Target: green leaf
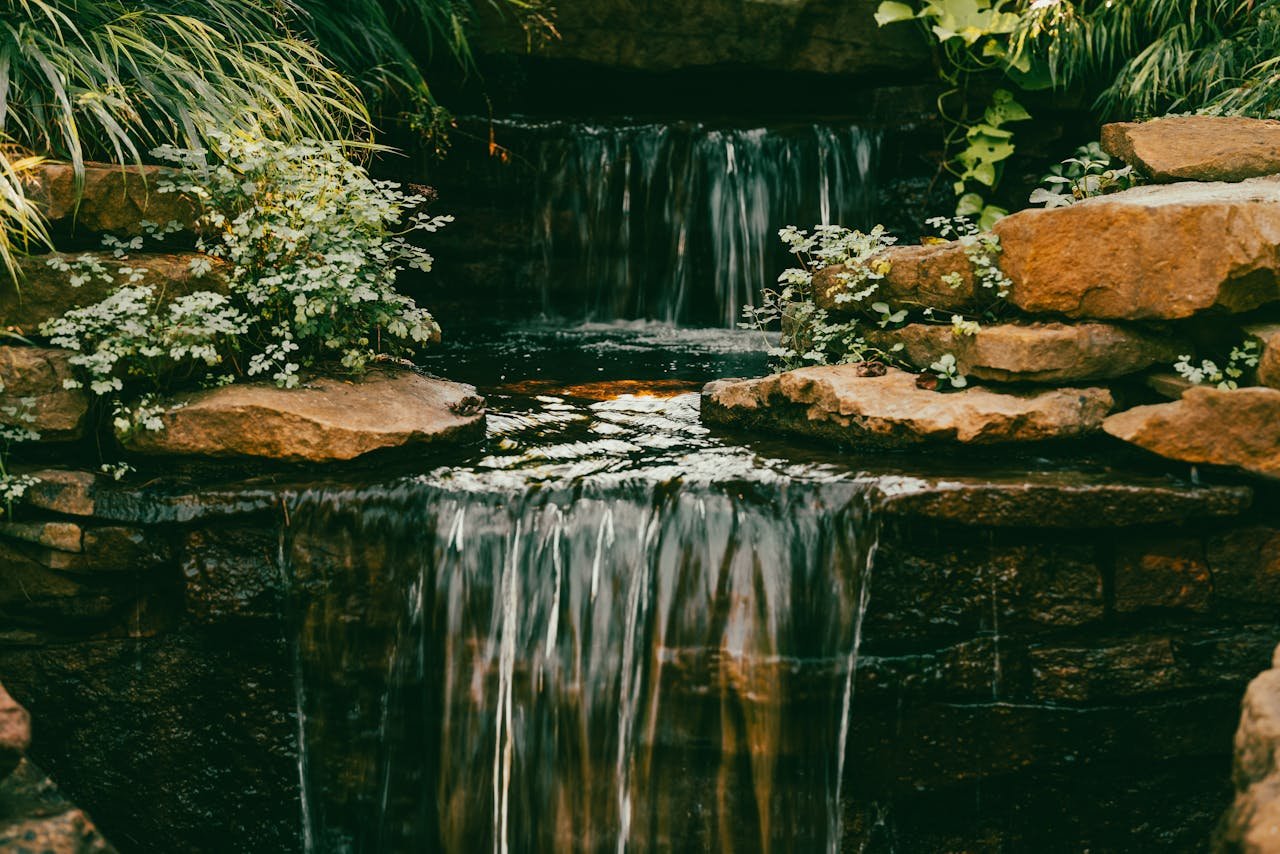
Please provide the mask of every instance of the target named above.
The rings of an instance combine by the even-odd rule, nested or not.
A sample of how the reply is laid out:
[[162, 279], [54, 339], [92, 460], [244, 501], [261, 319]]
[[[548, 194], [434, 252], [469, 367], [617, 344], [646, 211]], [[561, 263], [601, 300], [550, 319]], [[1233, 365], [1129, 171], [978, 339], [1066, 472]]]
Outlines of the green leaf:
[[994, 163], [990, 162], [982, 162], [974, 166], [971, 171], [972, 177], [979, 182], [992, 188], [996, 182], [996, 169]]
[[960, 197], [957, 205], [956, 212], [957, 216], [972, 216], [976, 214], [980, 214], [985, 206], [983, 198], [977, 193], [968, 193]]
[[983, 209], [982, 213], [978, 220], [978, 224], [981, 229], [985, 231], [990, 229], [996, 222], [1007, 215], [1009, 211], [996, 206], [990, 205]]
[[917, 15], [913, 8], [905, 3], [887, 0], [880, 4], [874, 16], [877, 25], [882, 27], [888, 24], [915, 19]]

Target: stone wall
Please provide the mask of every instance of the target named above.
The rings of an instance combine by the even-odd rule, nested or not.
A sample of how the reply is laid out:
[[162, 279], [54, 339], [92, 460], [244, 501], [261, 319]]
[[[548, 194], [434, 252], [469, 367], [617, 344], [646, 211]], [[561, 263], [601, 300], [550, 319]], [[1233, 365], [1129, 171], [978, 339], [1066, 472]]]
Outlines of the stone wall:
[[[1265, 510], [1277, 496], [1245, 486], [1190, 487], [1139, 474], [1025, 477], [880, 478], [885, 526], [874, 567], [849, 737], [847, 816], [849, 839], [880, 846], [890, 833], [907, 850], [971, 847], [995, 838], [1013, 847], [1040, 847], [1063, 835], [1100, 848], [1131, 848], [1155, 837], [1187, 849], [1202, 844], [1229, 798], [1231, 733], [1240, 692], [1269, 656], [1280, 630], [1280, 532]], [[41, 724], [32, 754], [129, 851], [297, 849], [299, 823], [294, 638], [302, 638], [304, 659], [315, 654], [310, 640], [356, 623], [368, 637], [391, 624], [379, 616], [403, 594], [390, 588], [378, 546], [312, 535], [293, 545], [314, 567], [337, 560], [356, 587], [311, 588], [322, 623], [297, 624], [276, 562], [296, 484], [286, 475], [252, 478], [194, 472], [149, 474], [143, 486], [121, 485], [100, 476], [45, 473], [22, 519], [45, 530], [80, 528], [81, 553], [56, 553], [8, 529], [2, 542], [7, 587], [0, 585], [0, 675]], [[349, 785], [356, 799], [381, 722], [377, 699], [385, 658], [323, 664], [341, 674], [366, 717], [341, 723], [364, 734], [345, 754], [324, 756], [336, 792]], [[671, 672], [679, 708], [697, 721], [715, 651], [691, 649]], [[763, 704], [823, 701], [825, 678], [817, 666], [810, 697], [759, 696]], [[668, 747], [676, 757], [690, 750], [675, 731]], [[123, 541], [133, 550], [114, 553], [103, 544]], [[715, 784], [691, 774], [693, 790]]]

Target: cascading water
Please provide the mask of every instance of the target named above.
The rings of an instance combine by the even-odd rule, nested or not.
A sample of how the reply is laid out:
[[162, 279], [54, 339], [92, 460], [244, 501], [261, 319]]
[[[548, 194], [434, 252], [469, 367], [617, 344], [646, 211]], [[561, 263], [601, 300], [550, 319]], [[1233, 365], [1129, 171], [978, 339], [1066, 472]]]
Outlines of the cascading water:
[[[744, 451], [709, 438], [696, 423], [696, 397], [636, 398], [627, 395], [585, 406], [546, 396], [529, 413], [495, 419], [492, 436], [504, 451], [468, 469], [450, 469], [377, 487], [306, 492], [292, 505], [284, 549], [296, 607], [305, 844], [314, 851], [836, 851], [841, 841], [841, 779], [857, 647], [877, 526], [862, 481], [813, 466], [795, 479]], [[535, 432], [544, 438], [536, 454], [525, 440]]]
[[773, 282], [788, 260], [776, 234], [785, 225], [839, 224], [866, 228], [873, 224], [878, 133], [855, 126], [817, 125], [742, 129], [713, 127], [698, 123], [630, 124], [521, 123], [510, 120], [499, 123], [504, 131], [525, 141], [519, 147], [537, 166], [533, 244], [540, 249], [545, 310], [595, 321], [643, 319], [733, 327], [740, 319], [742, 307], [757, 300], [761, 284]]

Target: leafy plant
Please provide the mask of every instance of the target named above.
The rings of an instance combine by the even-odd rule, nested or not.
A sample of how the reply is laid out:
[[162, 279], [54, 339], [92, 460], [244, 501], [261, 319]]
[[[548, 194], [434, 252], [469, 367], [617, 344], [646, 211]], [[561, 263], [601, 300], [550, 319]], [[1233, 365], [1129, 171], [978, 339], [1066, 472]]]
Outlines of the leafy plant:
[[1103, 150], [1098, 142], [1092, 142], [1077, 149], [1074, 156], [1054, 165], [1042, 179], [1042, 186], [1033, 191], [1029, 198], [1029, 203], [1042, 205], [1047, 208], [1063, 207], [1085, 198], [1121, 191], [1141, 183], [1141, 178], [1131, 167], [1122, 165]]
[[[880, 225], [865, 233], [832, 225], [814, 227], [812, 233], [789, 225], [778, 233], [799, 264], [779, 275], [778, 288], [764, 287], [760, 306], [744, 305], [742, 328], [753, 329], [765, 335], [771, 360], [778, 370], [788, 370], [806, 365], [861, 362], [881, 353], [869, 345], [861, 335], [858, 318], [837, 319], [816, 304], [814, 290], [815, 274], [830, 267], [843, 266], [832, 278], [837, 290], [832, 300], [838, 304], [865, 303], [876, 291], [880, 282], [889, 271], [889, 262], [879, 256], [896, 241]], [[906, 314], [895, 314], [884, 303], [877, 303], [890, 318], [886, 323], [900, 321]], [[769, 339], [766, 330], [775, 323], [782, 325], [777, 343]]]
[[1221, 390], [1234, 390], [1238, 388], [1241, 380], [1249, 370], [1256, 368], [1261, 356], [1261, 345], [1255, 340], [1249, 339], [1231, 350], [1224, 366], [1220, 367], [1214, 360], [1202, 359], [1199, 364], [1193, 364], [1191, 356], [1182, 354], [1174, 365], [1175, 371], [1182, 377], [1195, 385], [1210, 384]]
[[[39, 440], [40, 434], [29, 426], [37, 420], [33, 412], [34, 398], [25, 397], [13, 404], [0, 407], [0, 412], [5, 418], [6, 423], [0, 423], [0, 502], [3, 506], [0, 516], [6, 513], [12, 515], [12, 505], [24, 496], [29, 489], [40, 482], [32, 476], [12, 474], [9, 469], [10, 456], [14, 445]], [[4, 383], [0, 382], [0, 394], [6, 389]]]
[[210, 133], [218, 152], [161, 147], [153, 154], [183, 167], [183, 179], [160, 185], [158, 192], [186, 192], [205, 204], [198, 247], [206, 254], [192, 261], [194, 273], [204, 274], [217, 261], [225, 262], [228, 293], [201, 291], [173, 298], [135, 280], [136, 272], [126, 266], [117, 271], [78, 270], [80, 275], [124, 276], [125, 282], [103, 301], [71, 311], [41, 329], [56, 345], [77, 351], [70, 361], [85, 373], [91, 391], [113, 399], [118, 430], [160, 427], [158, 394], [180, 385], [216, 385], [267, 374], [283, 387], [297, 385], [301, 368], [332, 362], [356, 373], [377, 357], [408, 355], [438, 338], [439, 328], [428, 312], [394, 289], [397, 272], [407, 266], [430, 270], [431, 256], [405, 239], [410, 231], [435, 231], [452, 219], [421, 212], [424, 196], [402, 192], [396, 183], [372, 180], [363, 167], [348, 160], [339, 144], [309, 141], [293, 144]]

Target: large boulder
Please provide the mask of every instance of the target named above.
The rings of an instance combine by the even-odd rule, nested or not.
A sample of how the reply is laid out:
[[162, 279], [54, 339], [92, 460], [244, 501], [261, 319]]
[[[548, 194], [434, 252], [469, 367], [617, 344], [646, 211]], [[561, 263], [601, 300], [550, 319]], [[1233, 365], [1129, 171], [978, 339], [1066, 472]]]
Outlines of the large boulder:
[[1280, 174], [1280, 122], [1240, 117], [1174, 116], [1143, 122], [1126, 122], [1103, 125], [1101, 132], [1101, 145], [1108, 153], [1121, 159], [1155, 182], [1166, 183], [1182, 181], [1237, 181], [1268, 175]]
[[88, 396], [83, 390], [64, 388], [64, 382], [74, 379], [74, 373], [68, 361], [71, 351], [34, 347], [0, 346], [0, 425], [24, 427], [38, 433], [45, 441], [75, 439], [83, 435], [89, 404]]
[[82, 183], [78, 186], [74, 167], [70, 163], [50, 161], [43, 164], [24, 179], [26, 193], [36, 204], [48, 221], [56, 227], [92, 233], [101, 232], [132, 236], [144, 234], [141, 224], [144, 220], [163, 226], [175, 221], [190, 231], [200, 213], [198, 205], [182, 194], [158, 192], [161, 179], [175, 175], [174, 170], [152, 166], [123, 166], [101, 163], [84, 164]]
[[[925, 307], [961, 311], [972, 308], [981, 302], [970, 261], [963, 244], [956, 240], [935, 244], [891, 246], [876, 258], [889, 262], [889, 268], [873, 296], [861, 302], [864, 307], [874, 301], [885, 300], [895, 305]], [[843, 265], [833, 265], [817, 272], [814, 277], [813, 289], [815, 302], [820, 308], [839, 313], [852, 313], [859, 307], [858, 303], [837, 298], [849, 288], [838, 279], [846, 269]], [[959, 284], [952, 288], [943, 279], [952, 273], [959, 276]], [[993, 294], [987, 301], [995, 299]]]
[[1074, 324], [1052, 323], [1011, 323], [984, 325], [973, 335], [956, 334], [950, 325], [909, 324], [899, 329], [869, 331], [864, 335], [871, 344], [886, 349], [896, 344], [904, 345], [897, 355], [916, 368], [925, 369], [946, 351], [955, 355], [958, 369], [964, 374], [990, 381], [1060, 384], [1116, 378], [1140, 371], [1162, 361], [1172, 363], [1179, 353], [1177, 341], [1140, 330], [1106, 323], [1086, 322]]
[[1235, 737], [1235, 758], [1233, 774], [1237, 795], [1221, 825], [1214, 846], [1214, 851], [1253, 854], [1275, 854], [1280, 851], [1280, 647], [1273, 660], [1273, 669], [1265, 671], [1250, 683], [1243, 700], [1240, 721]]
[[1192, 183], [1139, 187], [1116, 194], [1088, 199], [1063, 208], [1026, 210], [1001, 219], [994, 227], [1004, 249], [999, 266], [1014, 281], [1008, 301], [1022, 311], [1098, 319], [1182, 319], [1208, 311], [1243, 312], [1280, 299], [1280, 176], [1230, 183]]
[[1001, 393], [976, 387], [946, 394], [918, 388], [916, 375], [893, 369], [879, 376], [867, 376], [858, 364], [805, 368], [759, 379], [714, 381], [706, 386], [702, 395], [702, 419], [708, 423], [757, 427], [874, 447], [904, 447], [933, 443], [992, 444], [1071, 438], [1095, 432], [1114, 404], [1109, 390], [1098, 388], [1068, 388], [1029, 393]]
[[1243, 328], [1246, 333], [1257, 340], [1261, 346], [1261, 353], [1256, 371], [1257, 379], [1260, 384], [1273, 388], [1280, 389], [1280, 322], [1247, 325]]
[[1176, 401], [1133, 408], [1107, 418], [1103, 425], [1104, 430], [1111, 435], [1170, 459], [1189, 463], [1231, 466], [1259, 475], [1280, 479], [1280, 390], [1259, 387], [1229, 390], [1197, 386], [1189, 389]]
[[[141, 271], [141, 277], [133, 284], [154, 286], [168, 297], [180, 296], [197, 291], [228, 292], [224, 262], [194, 252], [181, 252], [158, 254], [135, 254], [123, 259], [114, 258], [110, 253], [56, 253], [25, 258], [19, 265], [21, 275], [17, 290], [9, 282], [0, 282], [0, 327], [17, 327], [27, 333], [34, 333], [41, 323], [61, 315], [71, 309], [99, 302], [127, 282], [132, 274], [120, 272], [122, 268]], [[83, 257], [101, 265], [110, 275], [110, 282], [96, 275], [75, 286], [70, 283], [73, 272], [58, 269], [49, 262], [74, 264]], [[209, 271], [197, 275], [191, 267], [195, 261], [208, 262], [212, 265]]]
[[163, 430], [139, 430], [121, 439], [128, 449], [139, 453], [217, 457], [253, 457], [295, 462], [325, 462], [347, 460], [378, 450], [416, 445], [461, 442], [484, 435], [483, 401], [471, 386], [435, 379], [407, 370], [374, 370], [356, 381], [321, 377], [294, 389], [283, 389], [271, 384], [238, 384], [175, 398], [163, 415]]

